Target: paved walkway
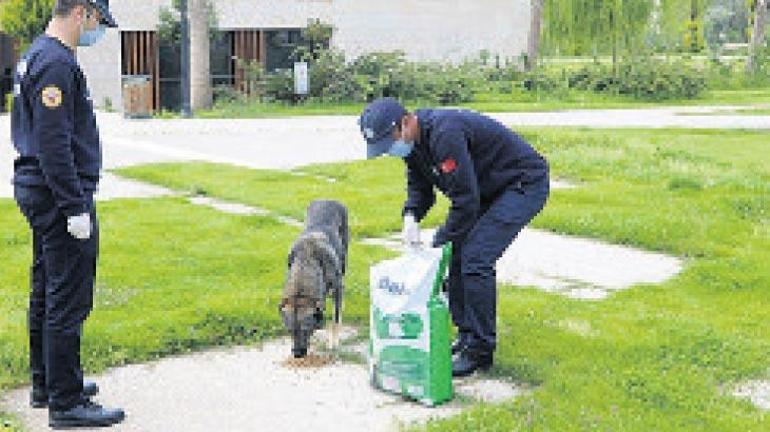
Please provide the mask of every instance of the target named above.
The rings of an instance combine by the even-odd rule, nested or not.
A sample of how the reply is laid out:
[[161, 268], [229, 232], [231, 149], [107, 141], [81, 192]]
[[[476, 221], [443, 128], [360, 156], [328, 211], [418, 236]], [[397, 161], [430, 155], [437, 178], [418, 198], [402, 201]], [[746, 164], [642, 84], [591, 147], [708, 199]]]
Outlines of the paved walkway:
[[[364, 158], [364, 146], [358, 130], [355, 116], [327, 116], [274, 119], [229, 120], [125, 120], [119, 114], [99, 113], [98, 118], [103, 140], [105, 169], [155, 162], [196, 160], [224, 163], [253, 168], [288, 169], [309, 164], [358, 160]], [[540, 113], [497, 113], [492, 116], [511, 126], [577, 126], [604, 128], [638, 127], [647, 128], [679, 127], [688, 128], [726, 128], [770, 130], [770, 116], [705, 115], [742, 107], [716, 106], [618, 110], [586, 110]], [[0, 197], [11, 197], [12, 191], [7, 180], [11, 177], [14, 154], [10, 141], [10, 117], [4, 114], [0, 119]], [[118, 192], [123, 189], [111, 186], [112, 178], [106, 178], [102, 186]], [[140, 193], [127, 186], [125, 196], [132, 197]], [[110, 193], [110, 197], [121, 197], [120, 193]]]
[[[400, 423], [421, 422], [434, 418], [455, 415], [473, 400], [495, 403], [515, 398], [525, 390], [508, 382], [477, 377], [455, 381], [455, 391], [460, 396], [450, 403], [432, 409], [374, 389], [369, 383], [368, 370], [361, 362], [341, 362], [318, 348], [326, 336], [318, 333], [312, 352], [314, 361], [300, 362], [290, 359], [291, 341], [287, 339], [269, 342], [260, 347], [241, 347], [225, 350], [216, 350], [114, 369], [94, 378], [103, 391], [96, 399], [106, 406], [121, 406], [126, 409], [127, 417], [125, 423], [107, 430], [119, 432], [243, 432], [266, 431], [300, 432], [395, 431]], [[33, 410], [28, 407], [28, 389], [20, 389], [7, 395], [0, 408], [16, 415], [23, 421], [29, 432], [47, 431], [47, 410]], [[354, 357], [366, 347], [348, 339], [341, 350]], [[355, 330], [347, 329], [348, 337], [355, 336]]]

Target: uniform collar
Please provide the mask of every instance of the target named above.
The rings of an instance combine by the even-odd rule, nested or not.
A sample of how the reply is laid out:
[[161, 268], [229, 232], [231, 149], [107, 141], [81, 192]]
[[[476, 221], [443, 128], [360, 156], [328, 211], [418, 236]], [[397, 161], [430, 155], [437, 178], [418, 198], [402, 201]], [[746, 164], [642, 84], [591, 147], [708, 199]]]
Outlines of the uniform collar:
[[[417, 147], [422, 146], [428, 146], [430, 141], [430, 134], [432, 129], [433, 123], [433, 110], [429, 109], [420, 109], [415, 111], [415, 115], [418, 117], [418, 121], [420, 128], [420, 141]], [[429, 147], [425, 147], [426, 149]]]
[[64, 49], [70, 54], [74, 55], [76, 53], [72, 49], [59, 39], [55, 37], [48, 34], [44, 33], [41, 37], [47, 40]]

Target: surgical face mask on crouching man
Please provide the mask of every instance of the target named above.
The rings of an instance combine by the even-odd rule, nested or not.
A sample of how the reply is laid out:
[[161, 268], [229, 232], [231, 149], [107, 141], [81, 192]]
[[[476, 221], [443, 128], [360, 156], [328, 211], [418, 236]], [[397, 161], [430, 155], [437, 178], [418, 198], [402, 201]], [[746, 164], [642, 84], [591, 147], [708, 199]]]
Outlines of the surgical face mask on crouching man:
[[401, 138], [395, 140], [388, 153], [392, 156], [396, 157], [405, 158], [410, 155], [414, 148], [414, 140], [406, 139], [406, 128], [403, 122], [400, 129], [401, 131]]

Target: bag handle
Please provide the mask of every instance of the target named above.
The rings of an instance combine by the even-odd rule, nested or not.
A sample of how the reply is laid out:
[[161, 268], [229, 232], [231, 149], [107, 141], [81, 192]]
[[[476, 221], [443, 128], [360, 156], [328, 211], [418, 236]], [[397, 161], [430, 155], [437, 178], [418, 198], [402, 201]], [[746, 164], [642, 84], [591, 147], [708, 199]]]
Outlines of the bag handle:
[[449, 264], [451, 260], [452, 254], [452, 242], [447, 242], [442, 249], [442, 257], [439, 264], [439, 268], [435, 279], [433, 287], [432, 296], [438, 296], [441, 290], [441, 287], [444, 280], [448, 271]]

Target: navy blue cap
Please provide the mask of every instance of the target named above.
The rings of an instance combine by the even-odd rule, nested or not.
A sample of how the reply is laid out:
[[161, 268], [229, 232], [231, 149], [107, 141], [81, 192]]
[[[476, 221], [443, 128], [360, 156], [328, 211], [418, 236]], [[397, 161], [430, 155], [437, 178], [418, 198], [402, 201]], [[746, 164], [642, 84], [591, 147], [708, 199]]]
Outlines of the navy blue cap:
[[359, 125], [362, 133], [367, 143], [367, 158], [370, 159], [383, 155], [389, 151], [394, 142], [392, 135], [393, 129], [399, 124], [402, 117], [407, 114], [406, 109], [394, 98], [387, 97], [377, 99], [368, 105], [364, 110], [359, 120]]
[[113, 28], [118, 27], [117, 23], [114, 18], [111, 14], [109, 10], [109, 0], [89, 0], [89, 3], [94, 7], [98, 9], [102, 17], [102, 21], [101, 23]]

